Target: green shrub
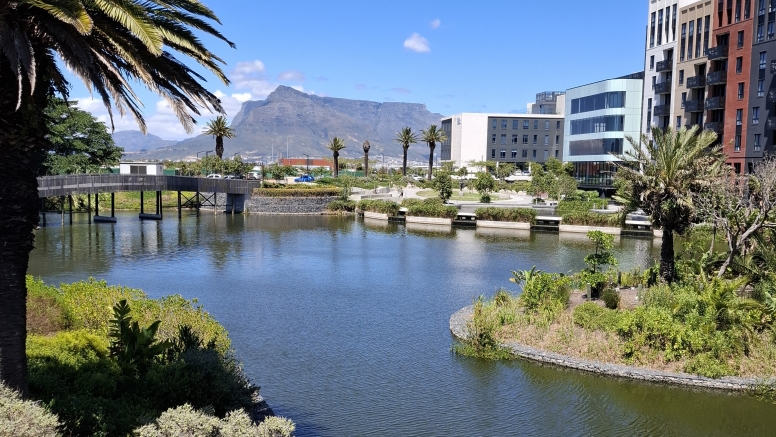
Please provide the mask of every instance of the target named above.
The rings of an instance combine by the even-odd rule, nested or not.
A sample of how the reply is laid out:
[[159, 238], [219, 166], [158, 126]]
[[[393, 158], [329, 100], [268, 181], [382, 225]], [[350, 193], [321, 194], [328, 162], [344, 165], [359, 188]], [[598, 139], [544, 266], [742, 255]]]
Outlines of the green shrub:
[[608, 332], [616, 332], [620, 319], [621, 312], [605, 308], [593, 302], [584, 302], [575, 308], [573, 312], [573, 322], [577, 325], [588, 330], [602, 330]]
[[157, 341], [156, 336], [161, 320], [156, 320], [145, 328], [141, 328], [137, 321], [133, 321], [130, 315], [131, 309], [126, 300], [120, 300], [113, 308], [114, 317], [110, 322], [110, 328], [108, 336], [110, 340], [110, 351], [111, 357], [115, 358], [126, 372], [132, 373], [137, 372], [145, 373], [152, 362], [173, 344], [168, 341]]
[[249, 416], [243, 411], [238, 410], [229, 413], [222, 419], [213, 416], [211, 411], [194, 409], [191, 405], [187, 404], [165, 411], [154, 422], [136, 429], [133, 434], [138, 437], [175, 437], [179, 436], [206, 437], [291, 437], [296, 426], [288, 419], [272, 416], [267, 418], [259, 425], [253, 424]]
[[32, 334], [47, 335], [63, 330], [67, 329], [72, 325], [71, 315], [66, 312], [62, 296], [56, 288], [45, 284], [40, 280], [36, 280], [32, 278], [28, 278], [27, 285], [28, 290], [27, 299], [27, 332]]
[[253, 188], [253, 196], [260, 197], [339, 197], [343, 191], [338, 188], [322, 188], [314, 187], [300, 188], [304, 185], [294, 185], [293, 188]]
[[376, 200], [366, 199], [358, 202], [358, 209], [362, 211], [386, 214], [390, 216], [395, 216], [398, 214], [400, 206], [395, 202], [384, 200]]
[[583, 213], [590, 212], [591, 209], [604, 209], [608, 203], [606, 199], [598, 199], [590, 201], [582, 200], [570, 200], [564, 199], [559, 202], [556, 208], [555, 212], [557, 215], [561, 215], [573, 213]]
[[332, 202], [328, 204], [327, 208], [329, 211], [350, 212], [354, 212], [356, 208], [356, 202], [351, 200], [343, 200], [339, 199]]
[[569, 212], [571, 213], [562, 214], [562, 220], [561, 224], [566, 225], [590, 226], [613, 227], [620, 227], [620, 214], [604, 214], [588, 212]]
[[733, 369], [725, 362], [722, 361], [710, 353], [701, 353], [688, 360], [683, 369], [686, 372], [708, 377], [711, 378], [719, 378], [733, 373]]
[[480, 202], [483, 203], [490, 203], [491, 201], [491, 197], [489, 194], [485, 193], [482, 193], [480, 197]]
[[539, 320], [541, 324], [549, 324], [567, 308], [570, 297], [571, 287], [571, 278], [560, 274], [554, 273], [535, 272], [530, 278], [524, 282], [522, 292], [519, 297], [519, 304], [528, 313], [539, 316]]
[[497, 342], [496, 333], [501, 324], [499, 321], [498, 312], [491, 309], [493, 302], [486, 302], [484, 298], [480, 295], [474, 303], [473, 314], [472, 318], [467, 325], [466, 332], [466, 338], [461, 340], [453, 348], [454, 352], [461, 355], [489, 359], [508, 359], [513, 356]]
[[288, 419], [277, 416], [270, 416], [260, 423], [258, 427], [259, 432], [258, 437], [292, 437], [295, 430], [295, 424]]
[[618, 291], [613, 288], [605, 288], [601, 294], [601, 300], [603, 300], [605, 304], [608, 309], [616, 310], [619, 306], [620, 302], [620, 295]]
[[475, 211], [476, 217], [480, 220], [498, 221], [517, 222], [535, 224], [537, 213], [533, 208], [503, 208], [489, 207], [487, 208], [477, 208]]
[[454, 206], [446, 206], [440, 203], [424, 201], [420, 203], [412, 204], [408, 207], [406, 215], [411, 216], [455, 219], [458, 214], [458, 208]]
[[40, 437], [59, 436], [59, 422], [57, 417], [50, 413], [37, 402], [23, 400], [18, 393], [0, 383], [0, 436], [31, 437]]

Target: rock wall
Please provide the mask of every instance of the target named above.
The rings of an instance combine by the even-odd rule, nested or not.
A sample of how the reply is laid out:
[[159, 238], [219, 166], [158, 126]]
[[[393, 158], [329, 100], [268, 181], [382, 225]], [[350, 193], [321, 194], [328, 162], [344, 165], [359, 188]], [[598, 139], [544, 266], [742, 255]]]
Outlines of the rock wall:
[[[316, 197], [266, 197], [253, 196], [244, 201], [244, 213], [273, 214], [319, 214], [325, 211], [329, 203], [338, 199], [338, 196]], [[227, 202], [225, 194], [217, 194], [217, 200], [216, 204], [219, 210], [226, 210], [230, 208]], [[208, 209], [212, 211], [212, 207], [202, 207], [203, 211]]]

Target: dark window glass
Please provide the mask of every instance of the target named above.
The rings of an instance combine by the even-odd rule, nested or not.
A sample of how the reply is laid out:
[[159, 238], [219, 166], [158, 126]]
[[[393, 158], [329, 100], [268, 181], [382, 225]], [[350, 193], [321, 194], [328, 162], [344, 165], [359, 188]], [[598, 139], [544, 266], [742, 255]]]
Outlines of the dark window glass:
[[610, 153], [622, 154], [622, 150], [623, 140], [615, 138], [608, 138], [606, 139], [594, 139], [574, 141], [569, 141], [569, 153], [571, 156], [594, 155], [606, 155]]
[[595, 117], [571, 121], [571, 135], [616, 131], [623, 131], [624, 127], [624, 116], [620, 115], [611, 115], [607, 116]]
[[491, 149], [491, 158], [495, 158], [496, 153], [496, 149]]
[[574, 114], [587, 112], [597, 110], [613, 108], [625, 108], [625, 92], [607, 92], [581, 98], [572, 99], [571, 106], [572, 106], [571, 113]]
[[737, 48], [742, 48], [744, 44], [744, 31], [739, 31], [737, 34]]

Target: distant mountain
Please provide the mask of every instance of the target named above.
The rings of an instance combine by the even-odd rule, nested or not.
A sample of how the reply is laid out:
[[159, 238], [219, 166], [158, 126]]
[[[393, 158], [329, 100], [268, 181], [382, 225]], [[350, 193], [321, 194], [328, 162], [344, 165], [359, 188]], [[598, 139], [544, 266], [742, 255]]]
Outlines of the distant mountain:
[[[289, 155], [293, 157], [301, 157], [307, 154], [313, 157], [327, 157], [332, 153], [323, 147], [334, 135], [344, 139], [347, 147], [341, 154], [347, 157], [359, 157], [363, 155], [361, 144], [368, 139], [371, 145], [371, 156], [379, 156], [381, 147], [386, 156], [398, 157], [402, 155], [401, 147], [392, 141], [396, 132], [408, 125], [418, 132], [432, 124], [439, 125], [442, 115], [429, 112], [424, 104], [389, 102], [384, 103], [317, 96], [307, 94], [285, 86], [279, 86], [265, 100], [245, 102], [231, 123], [237, 135], [235, 139], [225, 139], [225, 158], [239, 152], [241, 156], [253, 159], [269, 159], [273, 152], [285, 156]], [[195, 155], [197, 151], [212, 150], [216, 141], [210, 136], [201, 135], [179, 142], [173, 147], [147, 153], [150, 158], [181, 158]], [[408, 158], [418, 160], [427, 159], [428, 150], [425, 144], [420, 143], [410, 146]]]
[[138, 152], [142, 150], [153, 151], [157, 148], [174, 146], [179, 141], [165, 140], [157, 136], [150, 134], [143, 134], [142, 132], [135, 130], [131, 130], [127, 131], [114, 132], [112, 135], [113, 139], [117, 146], [124, 148], [124, 152]]

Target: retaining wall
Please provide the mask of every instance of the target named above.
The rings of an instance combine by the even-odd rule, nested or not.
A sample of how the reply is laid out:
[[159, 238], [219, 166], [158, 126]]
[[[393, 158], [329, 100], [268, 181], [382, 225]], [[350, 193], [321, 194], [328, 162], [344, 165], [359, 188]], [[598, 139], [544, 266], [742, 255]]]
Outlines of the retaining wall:
[[[244, 201], [244, 205], [243, 212], [248, 213], [271, 214], [318, 214], [324, 212], [329, 204], [339, 198], [338, 196], [314, 197], [265, 197], [253, 196]], [[222, 210], [227, 210], [227, 199], [225, 194], [217, 194], [217, 209]], [[202, 209], [213, 209], [203, 207]]]

